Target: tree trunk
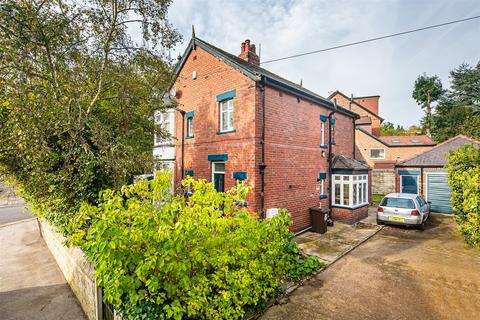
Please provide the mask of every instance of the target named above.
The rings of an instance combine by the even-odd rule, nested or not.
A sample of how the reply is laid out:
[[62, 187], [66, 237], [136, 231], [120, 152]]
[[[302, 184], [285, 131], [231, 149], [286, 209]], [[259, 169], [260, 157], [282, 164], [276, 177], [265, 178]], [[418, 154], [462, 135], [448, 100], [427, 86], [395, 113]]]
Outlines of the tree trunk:
[[430, 137], [431, 137], [430, 126], [431, 128], [431, 116], [430, 99], [430, 95], [428, 92], [427, 96], [426, 105], [426, 117], [427, 115], [425, 130], [426, 128], [426, 135]]

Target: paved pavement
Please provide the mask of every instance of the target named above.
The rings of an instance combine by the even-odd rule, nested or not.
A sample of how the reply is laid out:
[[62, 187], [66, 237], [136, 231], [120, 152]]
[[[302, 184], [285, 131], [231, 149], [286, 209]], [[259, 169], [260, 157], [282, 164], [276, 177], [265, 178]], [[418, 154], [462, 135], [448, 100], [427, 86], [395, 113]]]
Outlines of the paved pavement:
[[22, 205], [18, 205], [16, 206], [8, 206], [0, 207], [0, 225], [26, 219], [31, 218], [30, 212], [29, 212], [28, 208], [27, 208]]
[[370, 239], [296, 290], [282, 304], [271, 307], [262, 318], [269, 319], [480, 319], [480, 249], [466, 249], [456, 230], [456, 226], [452, 217], [432, 215], [425, 231], [387, 226]]
[[0, 226], [0, 319], [9, 320], [36, 319], [40, 320], [61, 319], [69, 320], [86, 319], [84, 314], [78, 302], [63, 276], [54, 259], [40, 235], [37, 220], [31, 220]]

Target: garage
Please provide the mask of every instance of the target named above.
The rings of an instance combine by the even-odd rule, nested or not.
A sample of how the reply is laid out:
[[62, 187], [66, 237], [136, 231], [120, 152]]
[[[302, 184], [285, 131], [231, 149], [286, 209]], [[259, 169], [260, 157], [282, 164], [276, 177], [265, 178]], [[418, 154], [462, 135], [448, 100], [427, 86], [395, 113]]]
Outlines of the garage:
[[448, 161], [448, 152], [456, 150], [466, 144], [476, 145], [480, 147], [480, 142], [468, 137], [461, 135], [457, 136], [437, 145], [429, 150], [418, 154], [409, 159], [400, 162], [396, 164], [396, 188], [397, 192], [417, 193], [422, 195], [427, 201], [431, 202], [431, 211], [447, 214], [452, 214], [454, 213], [450, 199], [451, 197], [451, 190], [448, 184], [448, 174], [445, 168]]
[[430, 209], [431, 207], [431, 211], [452, 214], [453, 212], [452, 206], [450, 200], [450, 196], [451, 190], [448, 184], [447, 177], [447, 172], [439, 171], [435, 172], [426, 172], [426, 200], [431, 202]]

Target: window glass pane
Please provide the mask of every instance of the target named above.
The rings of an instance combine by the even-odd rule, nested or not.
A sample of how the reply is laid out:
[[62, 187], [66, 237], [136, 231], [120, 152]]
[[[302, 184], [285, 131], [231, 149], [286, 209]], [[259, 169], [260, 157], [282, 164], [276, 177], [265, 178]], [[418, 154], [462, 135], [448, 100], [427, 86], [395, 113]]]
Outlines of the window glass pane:
[[391, 207], [409, 209], [415, 209], [415, 205], [413, 201], [411, 199], [395, 198], [391, 198], [385, 197], [382, 201], [380, 205], [381, 206]]
[[225, 163], [220, 163], [220, 162], [218, 163], [214, 163], [214, 171], [218, 173], [219, 172], [224, 172], [225, 170]]
[[372, 159], [379, 158], [384, 158], [384, 149], [371, 149], [370, 152], [370, 156]]
[[227, 116], [228, 116], [227, 112], [222, 112], [221, 117], [221, 129], [222, 131], [226, 131], [228, 127], [226, 126], [228, 125], [227, 122]]
[[353, 195], [352, 193], [353, 199], [353, 205], [357, 205], [359, 203], [358, 199], [357, 190], [357, 186], [359, 186], [355, 183], [354, 185], [353, 183]]
[[193, 134], [193, 118], [188, 118], [187, 121], [187, 136], [192, 136]]
[[365, 183], [367, 182], [363, 183], [363, 203], [364, 203], [368, 202], [367, 191], [367, 183]]
[[350, 177], [348, 176], [343, 176], [343, 181], [349, 181], [350, 179]]
[[360, 183], [358, 185], [358, 204], [360, 204], [364, 203], [363, 192], [363, 185], [364, 184]]
[[341, 203], [340, 198], [340, 191], [341, 185], [339, 184], [334, 184], [335, 194], [335, 201], [334, 203], [336, 204], [340, 204]]
[[350, 184], [343, 184], [343, 205], [350, 205], [349, 198], [350, 192]]
[[334, 180], [337, 181], [338, 181], [342, 178], [339, 176], [334, 176]]
[[229, 130], [233, 130], [234, 124], [234, 114], [233, 109], [230, 113], [229, 111], [229, 119], [228, 128]]

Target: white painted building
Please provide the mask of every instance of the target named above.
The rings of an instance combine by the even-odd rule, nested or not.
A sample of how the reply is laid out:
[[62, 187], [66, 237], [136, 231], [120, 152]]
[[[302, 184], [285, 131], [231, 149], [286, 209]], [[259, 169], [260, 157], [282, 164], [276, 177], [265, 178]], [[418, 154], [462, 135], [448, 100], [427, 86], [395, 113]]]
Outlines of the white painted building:
[[[155, 171], [157, 170], [164, 169], [168, 171], [174, 172], [175, 152], [174, 121], [175, 109], [170, 109], [161, 113], [160, 111], [155, 112], [154, 119], [156, 125], [160, 127], [160, 133], [156, 133], [154, 136], [154, 140], [153, 155], [158, 162], [156, 163]], [[172, 187], [173, 185], [173, 174], [172, 176]]]

